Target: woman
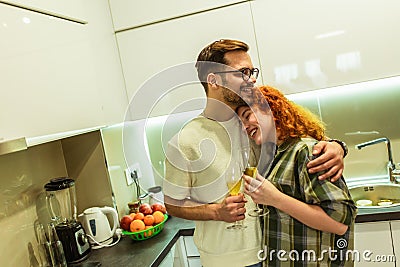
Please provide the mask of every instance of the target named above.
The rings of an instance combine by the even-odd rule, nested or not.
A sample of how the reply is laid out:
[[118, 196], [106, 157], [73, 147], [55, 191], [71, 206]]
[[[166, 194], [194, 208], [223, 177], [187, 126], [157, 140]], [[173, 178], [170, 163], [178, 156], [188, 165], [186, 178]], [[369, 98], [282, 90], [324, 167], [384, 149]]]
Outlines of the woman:
[[[271, 131], [271, 125], [275, 124], [277, 150], [269, 173], [258, 174], [256, 180], [244, 174], [245, 186], [245, 191], [257, 203], [268, 205], [269, 213], [264, 220], [264, 250], [262, 254], [265, 266], [353, 266], [353, 259], [345, 252], [353, 248], [353, 229], [356, 209], [343, 178], [333, 182], [318, 179], [318, 174], [308, 174], [306, 165], [312, 157], [312, 147], [318, 141], [324, 139], [325, 133], [324, 125], [315, 115], [285, 98], [281, 92], [271, 86], [260, 86], [262, 97], [251, 104], [251, 108], [247, 106], [238, 107], [237, 112], [243, 123], [249, 136], [258, 144], [269, 142], [267, 133]], [[266, 100], [268, 105], [262, 104]], [[263, 176], [268, 177], [265, 181]]]

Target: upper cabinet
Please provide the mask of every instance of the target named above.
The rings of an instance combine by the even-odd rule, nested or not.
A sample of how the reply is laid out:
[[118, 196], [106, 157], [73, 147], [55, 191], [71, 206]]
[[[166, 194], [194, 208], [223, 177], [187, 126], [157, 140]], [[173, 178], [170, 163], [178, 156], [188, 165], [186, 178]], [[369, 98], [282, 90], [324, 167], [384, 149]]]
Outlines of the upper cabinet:
[[113, 18], [115, 30], [118, 31], [145, 25], [166, 20], [200, 12], [212, 9], [246, 1], [234, 0], [222, 0], [218, 1], [208, 0], [197, 1], [175, 0], [166, 1], [154, 0], [143, 1], [115, 0], [110, 0], [110, 6]]
[[124, 116], [127, 104], [126, 93], [117, 48], [107, 0], [81, 1], [87, 14], [88, 24], [77, 23], [60, 18], [46, 15], [41, 13], [0, 3], [0, 33], [1, 37], [0, 48], [0, 85], [1, 91], [0, 140], [6, 140], [21, 137], [32, 137], [120, 122]]
[[319, 1], [315, 0], [297, 1], [284, 0], [282, 1], [260, 0], [251, 2], [254, 18], [255, 29], [259, 50], [264, 83], [273, 84], [287, 93], [317, 89], [399, 75], [400, 48], [400, 17], [397, 13], [400, 9], [400, 2], [396, 0], [378, 1], [367, 1], [361, 0], [347, 1], [343, 0], [335, 1]]
[[249, 44], [254, 66], [259, 66], [255, 37], [252, 28], [252, 20], [250, 2], [245, 2], [209, 11], [178, 18], [117, 33], [117, 38], [126, 85], [130, 102], [130, 110], [133, 119], [141, 119], [155, 116], [204, 108], [205, 92], [198, 79], [195, 64], [198, 55], [205, 46], [219, 39], [239, 39]]
[[87, 23], [87, 15], [85, 11], [85, 6], [82, 0], [60, 0], [56, 1], [52, 0], [14, 0], [10, 1], [6, 0], [0, 2], [1, 3], [16, 7], [23, 8], [41, 13], [48, 14], [65, 19], [76, 22], [81, 23]]

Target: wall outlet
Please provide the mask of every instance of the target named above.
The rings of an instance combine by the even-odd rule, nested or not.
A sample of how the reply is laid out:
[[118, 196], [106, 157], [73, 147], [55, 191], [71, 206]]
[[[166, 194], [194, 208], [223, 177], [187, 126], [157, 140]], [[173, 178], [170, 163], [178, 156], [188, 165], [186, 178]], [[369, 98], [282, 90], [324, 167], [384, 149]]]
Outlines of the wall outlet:
[[132, 184], [134, 181], [132, 177], [131, 178], [131, 173], [129, 169], [127, 167], [125, 170], [125, 175], [126, 181], [128, 186]]
[[142, 177], [142, 173], [141, 172], [139, 163], [135, 163], [125, 169], [125, 173], [126, 181], [128, 186], [134, 183], [134, 179], [139, 179]]

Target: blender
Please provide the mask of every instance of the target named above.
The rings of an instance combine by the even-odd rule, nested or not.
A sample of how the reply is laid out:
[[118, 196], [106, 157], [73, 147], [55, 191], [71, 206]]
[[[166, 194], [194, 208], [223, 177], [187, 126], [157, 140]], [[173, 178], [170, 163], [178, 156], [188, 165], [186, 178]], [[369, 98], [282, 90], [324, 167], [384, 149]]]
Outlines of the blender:
[[69, 263], [75, 263], [83, 260], [87, 258], [91, 250], [91, 247], [86, 236], [86, 234], [82, 225], [77, 219], [77, 207], [76, 202], [75, 181], [67, 177], [61, 177], [57, 178], [51, 179], [49, 183], [45, 184], [46, 198], [48, 208], [56, 229], [58, 237], [62, 244], [66, 260]]

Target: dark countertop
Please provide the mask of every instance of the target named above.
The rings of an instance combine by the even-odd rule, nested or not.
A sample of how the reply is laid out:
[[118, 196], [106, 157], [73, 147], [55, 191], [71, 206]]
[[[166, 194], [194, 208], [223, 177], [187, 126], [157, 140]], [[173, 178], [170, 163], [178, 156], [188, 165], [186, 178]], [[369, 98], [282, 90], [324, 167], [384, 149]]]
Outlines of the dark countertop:
[[379, 221], [396, 220], [400, 220], [400, 206], [394, 206], [394, 207], [372, 208], [358, 208], [358, 213], [355, 221], [356, 223], [371, 222]]
[[138, 241], [133, 240], [128, 236], [123, 236], [119, 242], [119, 243], [111, 247], [92, 250], [91, 255], [84, 261], [74, 267], [84, 266], [93, 262], [101, 262], [102, 267], [126, 266], [133, 267], [139, 267], [158, 266], [173, 246], [180, 236], [189, 236], [193, 235], [195, 222], [170, 216], [166, 222], [165, 222], [163, 230], [157, 235], [146, 240]]

